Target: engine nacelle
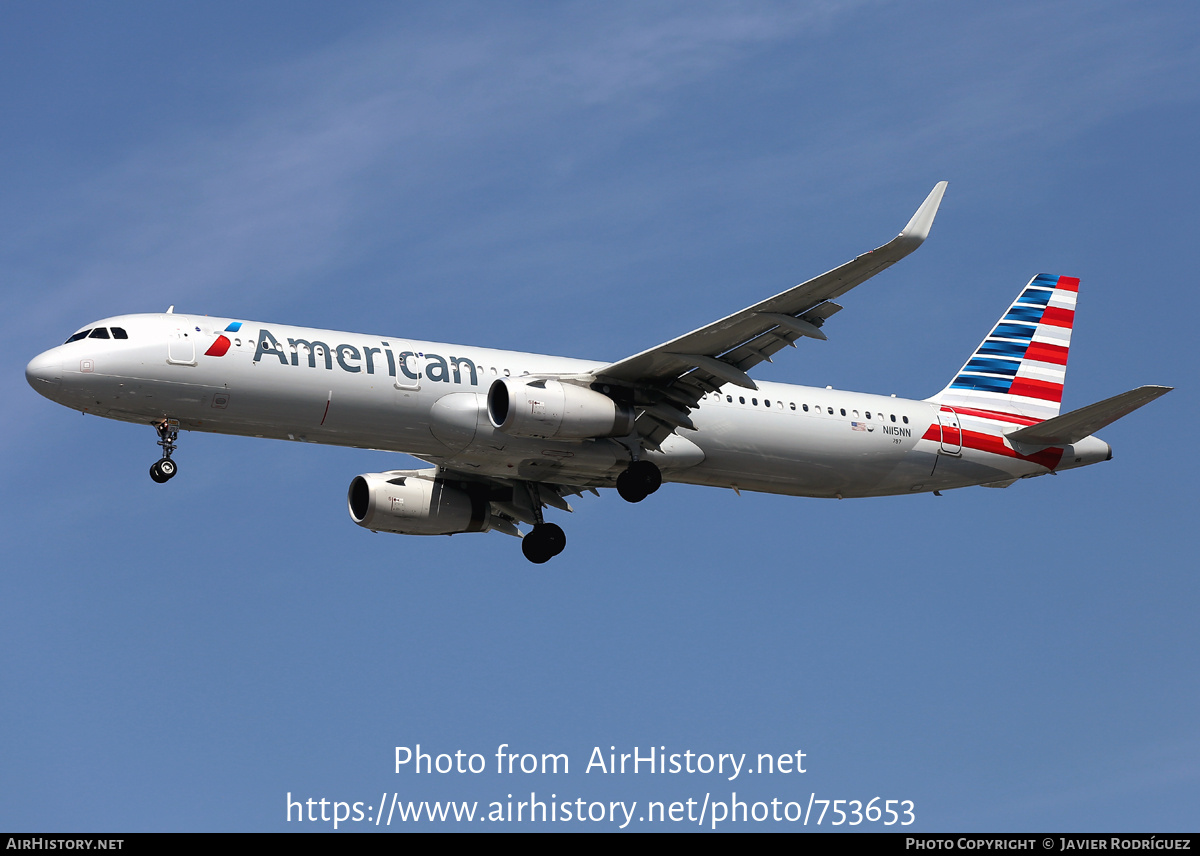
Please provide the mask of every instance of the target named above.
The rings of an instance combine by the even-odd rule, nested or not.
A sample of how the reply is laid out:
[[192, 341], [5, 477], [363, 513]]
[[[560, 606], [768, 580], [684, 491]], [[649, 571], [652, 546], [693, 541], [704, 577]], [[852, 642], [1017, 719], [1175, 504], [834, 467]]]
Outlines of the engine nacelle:
[[348, 507], [352, 521], [370, 530], [415, 535], [442, 535], [487, 531], [491, 526], [490, 504], [485, 496], [473, 494], [431, 476], [434, 471], [411, 470], [358, 475], [351, 483], [348, 493]]
[[487, 405], [489, 420], [496, 429], [514, 437], [549, 438], [564, 440], [579, 440], [626, 435], [632, 432], [635, 415], [631, 406], [617, 402], [602, 393], [583, 387], [548, 379], [525, 380], [514, 378], [500, 378], [493, 383], [488, 392]]

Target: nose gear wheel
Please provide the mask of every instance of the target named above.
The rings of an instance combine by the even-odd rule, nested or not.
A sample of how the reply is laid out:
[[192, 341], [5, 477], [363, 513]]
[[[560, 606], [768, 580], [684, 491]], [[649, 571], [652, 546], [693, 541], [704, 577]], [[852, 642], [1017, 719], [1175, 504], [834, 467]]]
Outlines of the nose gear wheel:
[[164, 483], [174, 477], [178, 471], [177, 464], [172, 460], [171, 455], [177, 448], [176, 441], [178, 437], [178, 423], [173, 420], [165, 419], [154, 425], [159, 437], [157, 444], [163, 449], [163, 457], [153, 464], [149, 469], [150, 477], [157, 483]]

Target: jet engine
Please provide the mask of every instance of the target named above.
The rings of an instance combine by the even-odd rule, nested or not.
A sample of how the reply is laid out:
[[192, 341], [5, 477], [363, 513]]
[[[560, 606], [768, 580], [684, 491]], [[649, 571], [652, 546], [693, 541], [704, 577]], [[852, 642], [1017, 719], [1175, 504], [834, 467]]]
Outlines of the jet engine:
[[434, 470], [411, 470], [359, 475], [353, 479], [348, 492], [348, 507], [351, 518], [357, 524], [371, 530], [414, 535], [446, 535], [470, 532], [482, 532], [494, 528], [487, 496], [472, 493], [433, 477]]
[[493, 427], [513, 437], [548, 438], [564, 440], [579, 440], [626, 435], [632, 432], [635, 416], [633, 408], [592, 389], [548, 379], [525, 380], [517, 378], [499, 378], [490, 386], [487, 399], [488, 416]]

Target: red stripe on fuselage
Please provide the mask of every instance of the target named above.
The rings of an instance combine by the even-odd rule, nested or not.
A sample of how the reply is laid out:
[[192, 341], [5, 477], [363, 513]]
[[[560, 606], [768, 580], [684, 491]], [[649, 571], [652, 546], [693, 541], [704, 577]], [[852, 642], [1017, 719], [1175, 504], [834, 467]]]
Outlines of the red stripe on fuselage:
[[1025, 426], [1038, 424], [1043, 420], [1015, 414], [988, 410], [955, 406], [953, 409], [957, 414], [996, 420]]
[[[980, 432], [961, 430], [961, 446], [968, 449], [1029, 461], [1052, 470], [1060, 463], [1064, 449], [1056, 447], [1043, 450], [1028, 456], [1019, 454], [1005, 444], [1002, 436]], [[937, 424], [931, 424], [921, 439], [941, 443], [941, 433]]]
[[1061, 460], [1064, 449], [1056, 447], [1045, 449], [1030, 455], [1022, 455], [1009, 448], [999, 436], [970, 431], [964, 431], [963, 443], [965, 447], [979, 451], [1016, 458], [1038, 464], [1052, 470], [1058, 465]]

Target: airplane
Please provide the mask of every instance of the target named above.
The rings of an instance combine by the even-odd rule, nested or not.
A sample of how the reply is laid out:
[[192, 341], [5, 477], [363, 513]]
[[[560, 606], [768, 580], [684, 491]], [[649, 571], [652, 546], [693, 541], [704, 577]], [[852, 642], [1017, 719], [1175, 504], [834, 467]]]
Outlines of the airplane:
[[928, 236], [947, 184], [938, 183], [897, 237], [822, 275], [684, 335], [613, 363], [176, 313], [122, 315], [92, 322], [27, 364], [26, 379], [39, 394], [76, 411], [155, 427], [162, 456], [149, 468], [152, 480], [164, 484], [178, 473], [174, 454], [181, 429], [402, 452], [431, 464], [430, 468], [358, 474], [348, 489], [348, 509], [353, 522], [369, 530], [422, 536], [497, 531], [520, 537], [523, 555], [539, 565], [564, 551], [563, 528], [544, 519], [547, 508], [573, 511], [566, 498], [614, 486], [622, 498], [636, 504], [666, 481], [796, 496], [842, 498], [931, 493], [968, 486], [1007, 487], [1018, 480], [1111, 460], [1112, 450], [1095, 432], [1172, 389], [1146, 385], [1062, 415], [1060, 406], [1079, 283], [1077, 277], [1035, 275], [943, 391], [923, 401], [754, 380], [747, 371], [803, 338], [826, 340], [825, 323], [843, 307], [833, 301], [914, 251]]

